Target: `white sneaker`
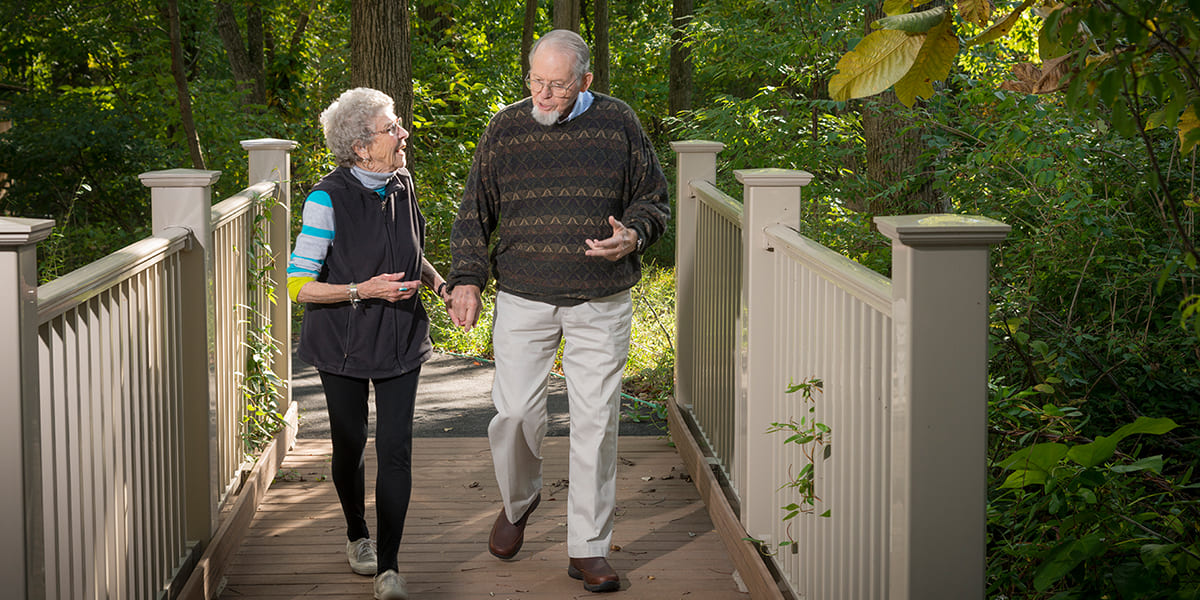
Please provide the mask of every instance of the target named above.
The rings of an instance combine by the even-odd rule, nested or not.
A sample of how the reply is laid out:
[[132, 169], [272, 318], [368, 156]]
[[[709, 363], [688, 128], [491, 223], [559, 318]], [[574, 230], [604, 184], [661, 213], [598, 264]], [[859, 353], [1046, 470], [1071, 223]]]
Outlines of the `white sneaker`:
[[360, 575], [372, 576], [376, 574], [377, 568], [377, 558], [375, 541], [368, 538], [361, 538], [361, 539], [347, 542], [346, 551], [347, 558], [353, 572]]
[[405, 579], [399, 575], [397, 571], [390, 569], [375, 577], [374, 582], [374, 598], [377, 600], [408, 600], [409, 597], [407, 592]]

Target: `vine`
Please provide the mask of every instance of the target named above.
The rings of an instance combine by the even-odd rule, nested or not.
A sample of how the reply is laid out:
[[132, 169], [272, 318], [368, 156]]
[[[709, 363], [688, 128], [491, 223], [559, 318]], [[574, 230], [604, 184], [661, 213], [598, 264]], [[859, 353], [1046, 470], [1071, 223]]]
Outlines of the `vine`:
[[[787, 522], [802, 514], [815, 514], [817, 504], [820, 500], [815, 484], [817, 457], [822, 461], [829, 459], [832, 451], [831, 438], [832, 430], [828, 425], [818, 421], [815, 414], [816, 408], [815, 394], [823, 390], [823, 381], [817, 378], [811, 377], [805, 381], [789, 384], [786, 394], [800, 393], [806, 415], [798, 420], [791, 418], [786, 422], [773, 422], [765, 433], [783, 432], [789, 434], [783, 443], [799, 445], [806, 461], [794, 475], [789, 465], [789, 479], [777, 489], [792, 488], [799, 496], [798, 501], [790, 503], [780, 508], [786, 513], [782, 520]], [[790, 546], [793, 553], [797, 552], [796, 540], [791, 537], [790, 528], [792, 523], [788, 523], [787, 532], [789, 539], [779, 543], [779, 547]], [[828, 509], [817, 516], [829, 517], [832, 511]]]
[[[251, 455], [267, 444], [285, 424], [278, 405], [282, 390], [288, 384], [276, 375], [272, 369], [273, 359], [281, 353], [272, 334], [270, 320], [263, 312], [278, 301], [273, 286], [264, 285], [275, 265], [275, 258], [270, 245], [268, 234], [271, 211], [277, 203], [276, 197], [272, 196], [256, 196], [257, 209], [252, 222], [250, 257], [247, 276], [247, 304], [242, 306], [246, 311], [246, 361], [240, 385], [241, 394], [246, 402], [242, 435], [245, 451]], [[259, 306], [264, 297], [268, 306]]]

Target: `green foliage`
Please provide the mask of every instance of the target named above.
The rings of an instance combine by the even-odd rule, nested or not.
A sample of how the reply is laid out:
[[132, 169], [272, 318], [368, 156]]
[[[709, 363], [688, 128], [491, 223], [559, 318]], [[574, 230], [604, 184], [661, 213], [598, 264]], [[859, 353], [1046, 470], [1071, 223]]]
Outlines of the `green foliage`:
[[[242, 438], [246, 454], [253, 457], [285, 424], [278, 402], [289, 382], [280, 379], [271, 368], [281, 351], [273, 336], [267, 313], [277, 300], [274, 288], [263, 284], [270, 282], [271, 273], [275, 266], [275, 258], [268, 241], [271, 211], [277, 202], [274, 196], [263, 197], [257, 196], [253, 215], [247, 272], [247, 290], [248, 304], [242, 307], [245, 311], [246, 338], [244, 342], [246, 353], [246, 362], [240, 376], [240, 389], [246, 405], [243, 420]], [[268, 305], [262, 307], [258, 298], [260, 291], [264, 293]]]
[[[829, 459], [832, 449], [831, 440], [832, 432], [831, 427], [817, 420], [815, 393], [823, 390], [823, 381], [813, 377], [801, 382], [790, 384], [785, 392], [790, 394], [800, 392], [804, 415], [798, 421], [793, 417], [786, 422], [773, 422], [765, 433], [784, 432], [787, 436], [783, 444], [795, 444], [800, 446], [806, 462], [796, 471], [794, 477], [782, 485], [780, 489], [789, 488], [799, 495], [799, 501], [791, 503], [781, 508], [787, 513], [783, 518], [784, 522], [794, 518], [800, 514], [814, 514], [816, 503], [820, 501], [815, 484], [815, 476], [819, 457], [821, 461]], [[780, 546], [793, 544], [794, 540], [781, 542]], [[831, 512], [827, 510], [818, 516], [829, 517]]]
[[1012, 451], [1015, 443], [1003, 436], [993, 446], [993, 454], [1005, 457], [994, 461], [996, 484], [989, 485], [989, 597], [1030, 598], [1194, 598], [1200, 589], [1200, 528], [1196, 527], [1200, 504], [1189, 492], [1192, 467], [1175, 477], [1165, 475], [1162, 454], [1138, 458], [1138, 445], [1132, 455], [1118, 452], [1118, 445], [1129, 438], [1164, 434], [1178, 427], [1172, 420], [1142, 417], [1092, 441], [1078, 439], [1073, 420], [1082, 415], [1077, 411], [1063, 411], [1054, 407], [1032, 408], [1022, 398], [999, 396], [990, 407], [1008, 420], [1020, 423], [1042, 422], [1020, 439], [1035, 442]]
[[[830, 99], [838, 62], [864, 36], [862, 3], [705, 0], [685, 31], [695, 67], [693, 110], [665, 116], [670, 4], [638, 0], [611, 6], [612, 92], [632, 105], [651, 134], [671, 182], [674, 158], [665, 145], [671, 139], [713, 139], [727, 145], [718, 158], [719, 183], [737, 198], [729, 170], [768, 167], [804, 169], [815, 176], [803, 193], [800, 232], [886, 275], [891, 249], [850, 201], [894, 194], [917, 178], [930, 180], [951, 211], [991, 216], [1014, 226], [1011, 236], [993, 251], [990, 372], [992, 388], [988, 587], [995, 598], [1184, 598], [1196, 596], [1196, 486], [1190, 478], [1200, 445], [1191, 433], [1200, 421], [1200, 314], [1194, 234], [1196, 107], [1196, 3], [1125, 0], [1044, 5], [966, 0], [944, 3], [941, 20], [927, 2], [887, 0], [882, 26], [917, 50], [891, 84], [912, 109], [896, 113], [923, 130], [926, 172], [889, 182], [865, 178], [862, 117], [879, 105]], [[0, 8], [0, 117], [16, 125], [0, 136], [0, 167], [11, 183], [0, 213], [57, 219], [52, 239], [38, 248], [43, 279], [52, 278], [146, 235], [149, 194], [135, 176], [143, 171], [190, 166], [175, 100], [162, 19], [155, 4], [134, 0], [115, 12], [106, 4], [30, 1]], [[207, 168], [222, 171], [215, 200], [245, 188], [245, 154], [237, 142], [257, 137], [293, 138], [294, 219], [309, 188], [333, 166], [316, 117], [349, 83], [349, 1], [284, 0], [260, 3], [269, 37], [267, 105], [244, 107], [216, 32], [211, 2], [181, 6], [189, 81]], [[523, 96], [519, 55], [523, 7], [507, 1], [433, 3], [445, 20], [427, 22], [415, 13], [412, 5], [415, 102], [411, 162], [427, 224], [427, 256], [445, 274], [449, 269], [449, 234], [477, 139], [494, 110]], [[673, 392], [673, 229], [649, 252], [645, 278], [634, 291], [635, 326], [624, 390], [644, 402], [632, 418], [658, 418]], [[451, 326], [438, 298], [425, 296], [438, 349], [490, 358], [493, 292], [487, 292], [481, 324], [468, 334]], [[1127, 433], [1149, 414], [1181, 425], [1164, 433]], [[263, 371], [246, 393], [268, 399], [273, 383]], [[305, 34], [290, 42], [298, 17], [312, 6]], [[544, 2], [537, 30], [551, 26]], [[261, 402], [261, 415], [269, 421], [274, 407]], [[257, 357], [279, 351], [253, 345]], [[1065, 94], [1030, 94], [1066, 86]], [[789, 435], [813, 424], [802, 420]]]

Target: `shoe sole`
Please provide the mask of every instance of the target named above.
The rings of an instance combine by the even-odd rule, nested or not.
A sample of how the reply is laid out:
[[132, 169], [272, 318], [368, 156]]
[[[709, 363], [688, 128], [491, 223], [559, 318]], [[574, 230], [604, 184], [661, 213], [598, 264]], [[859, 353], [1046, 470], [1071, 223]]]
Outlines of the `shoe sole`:
[[[616, 591], [620, 588], [620, 581], [609, 581], [599, 584], [589, 584], [585, 581], [583, 586], [586, 591], [597, 593]], [[568, 567], [568, 575], [574, 579], [584, 581], [583, 573], [572, 565]]]

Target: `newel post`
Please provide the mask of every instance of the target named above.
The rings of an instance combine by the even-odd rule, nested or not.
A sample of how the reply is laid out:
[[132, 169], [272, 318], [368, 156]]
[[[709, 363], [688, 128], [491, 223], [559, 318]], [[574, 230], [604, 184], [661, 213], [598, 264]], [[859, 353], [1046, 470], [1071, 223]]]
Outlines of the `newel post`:
[[1003, 241], [1011, 227], [989, 218], [948, 214], [876, 217], [877, 229], [892, 240], [893, 340], [895, 350], [891, 415], [890, 600], [917, 600], [929, 598], [984, 599], [985, 589], [988, 286], [989, 246]]
[[0, 367], [0, 381], [6, 382], [6, 391], [0, 398], [0, 479], [6, 483], [0, 497], [0, 530], [11, 536], [0, 552], [0, 579], [14, 598], [41, 598], [45, 595], [44, 584], [41, 460], [40, 451], [40, 422], [37, 289], [38, 285], [36, 245], [50, 235], [54, 220], [0, 217]]
[[[242, 140], [242, 145], [249, 153], [249, 185], [266, 180], [278, 182], [279, 187], [275, 205], [272, 209], [268, 241], [274, 261], [271, 277], [271, 286], [275, 292], [275, 303], [270, 308], [271, 334], [280, 353], [272, 358], [272, 369], [279, 381], [290, 382], [291, 372], [291, 316], [290, 299], [287, 292], [287, 266], [290, 255], [290, 224], [291, 188], [290, 153], [298, 145], [295, 141], [275, 139]], [[284, 412], [291, 403], [292, 393], [289, 384], [281, 390], [280, 410]]]
[[695, 380], [696, 356], [692, 323], [695, 316], [697, 200], [690, 188], [691, 181], [704, 181], [716, 183], [716, 156], [725, 147], [721, 142], [694, 140], [670, 142], [671, 147], [677, 154], [676, 208], [674, 220], [676, 228], [676, 272], [675, 393], [676, 403], [681, 406], [690, 407], [693, 401], [692, 385]]
[[744, 185], [742, 234], [743, 256], [741, 302], [737, 328], [741, 337], [738, 355], [741, 362], [736, 372], [738, 382], [735, 403], [735, 465], [740, 475], [736, 479], [742, 505], [741, 516], [743, 524], [750, 535], [768, 542], [778, 511], [773, 494], [751, 493], [750, 490], [773, 490], [779, 485], [769, 470], [749, 468], [755, 461], [771, 456], [776, 442], [764, 433], [771, 420], [769, 409], [771, 398], [784, 394], [788, 380], [781, 381], [773, 371], [772, 342], [776, 335], [774, 318], [776, 290], [772, 252], [762, 231], [770, 225], [782, 224], [797, 230], [800, 222], [801, 188], [811, 181], [813, 175], [802, 170], [772, 169], [735, 170], [736, 179]]
[[144, 173], [139, 176], [143, 184], [151, 189], [152, 226], [155, 236], [171, 229], [183, 228], [190, 231], [189, 246], [180, 256], [181, 270], [181, 345], [179, 388], [183, 404], [184, 450], [188, 458], [188, 472], [184, 474], [184, 490], [187, 518], [186, 529], [188, 538], [199, 542], [202, 549], [210, 539], [217, 520], [218, 485], [216, 481], [215, 414], [214, 384], [215, 368], [215, 323], [212, 255], [213, 251], [211, 187], [219, 178], [221, 172], [189, 169], [171, 169]]

